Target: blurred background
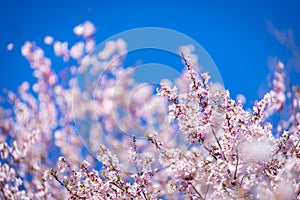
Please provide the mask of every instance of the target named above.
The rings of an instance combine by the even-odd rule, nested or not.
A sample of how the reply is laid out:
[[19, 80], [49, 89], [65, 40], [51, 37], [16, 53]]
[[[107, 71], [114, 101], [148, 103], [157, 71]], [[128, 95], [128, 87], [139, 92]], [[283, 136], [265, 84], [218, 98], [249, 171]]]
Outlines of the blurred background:
[[[78, 40], [73, 33], [73, 27], [87, 20], [95, 24], [97, 31], [95, 38], [98, 43], [117, 33], [130, 29], [150, 26], [168, 28], [184, 33], [194, 39], [205, 48], [216, 64], [222, 76], [225, 86], [231, 93], [232, 98], [241, 93], [246, 97], [248, 106], [253, 105], [254, 100], [260, 98], [267, 89], [268, 84], [267, 77], [273, 73], [276, 67], [276, 62], [280, 60], [286, 65], [287, 73], [292, 84], [300, 84], [300, 1], [275, 1], [271, 2], [211, 1], [161, 1], [156, 0], [148, 1], [123, 1], [119, 0], [105, 1], [80, 0], [46, 1], [30, 0], [26, 1], [8, 0], [0, 0], [0, 88], [7, 88], [14, 91], [24, 81], [34, 82], [28, 62], [22, 57], [20, 48], [27, 40], [34, 41], [45, 50], [46, 56], [52, 58], [53, 52], [52, 48], [44, 44], [44, 37], [50, 35], [61, 41], [68, 41], [70, 46]], [[54, 59], [53, 67], [57, 72], [66, 67]], [[173, 64], [178, 67], [178, 62]], [[160, 59], [164, 59], [163, 55]]]

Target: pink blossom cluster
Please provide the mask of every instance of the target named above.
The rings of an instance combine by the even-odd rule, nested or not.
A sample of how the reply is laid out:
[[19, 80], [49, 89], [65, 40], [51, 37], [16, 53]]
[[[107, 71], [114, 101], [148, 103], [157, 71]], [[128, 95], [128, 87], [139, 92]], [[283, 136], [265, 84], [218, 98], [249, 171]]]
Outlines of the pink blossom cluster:
[[[182, 133], [187, 135], [191, 144], [201, 144], [193, 153], [196, 161], [188, 162], [194, 158], [185, 159], [185, 157], [177, 158], [177, 162], [171, 162], [172, 169], [170, 175], [181, 184], [174, 187], [188, 194], [193, 194], [200, 199], [298, 199], [300, 194], [299, 182], [300, 174], [299, 166], [300, 162], [299, 147], [299, 114], [293, 118], [294, 122], [288, 129], [283, 131], [280, 137], [274, 137], [272, 126], [266, 119], [275, 110], [280, 111], [285, 104], [285, 88], [283, 64], [279, 62], [273, 83], [274, 89], [265, 95], [262, 100], [256, 103], [252, 112], [245, 111], [240, 101], [236, 102], [230, 98], [229, 93], [221, 88], [216, 89], [214, 85], [208, 81], [209, 76], [204, 73], [199, 78], [191, 63], [184, 57], [183, 58], [188, 69], [187, 77], [190, 83], [189, 92], [179, 94], [175, 85], [172, 89], [169, 85], [162, 84], [158, 94], [162, 96], [166, 96], [171, 103], [169, 107], [169, 117], [173, 120], [175, 119]], [[291, 109], [294, 113], [299, 113], [299, 107], [298, 103], [294, 103]], [[291, 100], [296, 102], [299, 96], [295, 95]], [[182, 180], [187, 180], [183, 185]]]
[[[0, 109], [0, 199], [7, 199], [185, 199], [300, 199], [300, 90], [297, 86], [287, 87], [283, 65], [280, 61], [272, 83], [273, 87], [260, 101], [256, 102], [251, 111], [244, 109], [243, 101], [231, 100], [230, 93], [217, 83], [212, 83], [208, 72], [200, 73], [196, 70], [197, 57], [193, 53], [193, 46], [180, 47], [184, 64], [186, 68], [182, 76], [175, 81], [176, 86], [169, 81], [162, 81], [155, 96], [153, 87], [135, 82], [133, 76], [133, 67], [123, 67], [123, 59], [127, 51], [127, 46], [124, 40], [107, 41], [103, 48], [96, 54], [90, 54], [95, 47], [94, 35], [97, 29], [91, 22], [87, 21], [74, 28], [74, 34], [82, 39], [69, 47], [69, 42], [62, 42], [46, 35], [44, 42], [53, 46], [54, 54], [62, 59], [67, 67], [62, 73], [56, 73], [52, 68], [51, 60], [46, 56], [44, 51], [33, 42], [25, 42], [22, 48], [22, 55], [28, 60], [37, 81], [32, 85], [27, 82], [22, 83], [16, 93], [8, 91], [5, 99], [10, 106], [3, 105]], [[282, 113], [282, 118], [276, 123], [270, 123], [273, 113]], [[84, 90], [76, 77], [84, 78]], [[77, 65], [67, 63], [70, 59], [76, 60]], [[87, 147], [92, 153], [82, 153]], [[98, 79], [90, 78], [101, 75]], [[98, 162], [103, 166], [99, 168]]]

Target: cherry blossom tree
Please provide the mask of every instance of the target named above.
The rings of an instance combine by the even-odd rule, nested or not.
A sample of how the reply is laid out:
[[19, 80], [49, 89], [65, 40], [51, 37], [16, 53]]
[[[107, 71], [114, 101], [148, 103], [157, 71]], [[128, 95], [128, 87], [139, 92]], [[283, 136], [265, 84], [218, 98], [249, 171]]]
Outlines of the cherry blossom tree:
[[[242, 98], [233, 101], [229, 92], [220, 84], [212, 83], [208, 72], [199, 72], [196, 66], [197, 60], [189, 46], [181, 47], [181, 56], [185, 69], [175, 83], [163, 79], [158, 89], [134, 81], [132, 67], [123, 66], [127, 48], [124, 40], [107, 41], [104, 48], [95, 57], [91, 55], [96, 43], [93, 35], [97, 30], [91, 22], [87, 21], [73, 28], [74, 34], [82, 39], [69, 47], [69, 43], [56, 40], [50, 36], [46, 36], [44, 42], [53, 47], [54, 55], [60, 58], [68, 67], [60, 73], [54, 71], [50, 60], [42, 49], [33, 42], [26, 41], [21, 50], [22, 54], [28, 61], [33, 72], [36, 82], [32, 85], [25, 81], [19, 87], [16, 93], [9, 91], [5, 93], [0, 110], [0, 199], [185, 199], [300, 199], [300, 87], [287, 85], [284, 64], [279, 61], [273, 79], [272, 86], [262, 99], [256, 102], [252, 109], [245, 109]], [[82, 84], [86, 87], [97, 84], [92, 94], [82, 89]], [[98, 75], [105, 67], [105, 71], [98, 80], [89, 79], [90, 75]], [[280, 114], [280, 120], [275, 120], [271, 117]], [[69, 60], [77, 62], [69, 66]], [[138, 126], [141, 122], [148, 126]], [[97, 129], [100, 125], [102, 132]]]

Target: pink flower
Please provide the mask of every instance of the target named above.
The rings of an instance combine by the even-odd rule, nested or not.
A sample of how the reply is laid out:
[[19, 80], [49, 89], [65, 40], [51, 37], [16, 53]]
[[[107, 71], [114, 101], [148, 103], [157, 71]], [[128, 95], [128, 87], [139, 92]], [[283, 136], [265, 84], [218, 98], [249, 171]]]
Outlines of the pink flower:
[[13, 43], [9, 43], [7, 46], [7, 50], [9, 51], [13, 50], [14, 46], [14, 44]]
[[44, 39], [44, 43], [48, 45], [52, 45], [54, 41], [53, 37], [51, 36], [46, 36]]
[[69, 57], [68, 43], [67, 42], [63, 42], [57, 41], [54, 43], [53, 49], [54, 48], [55, 55], [59, 57], [63, 57], [64, 61], [68, 61]]
[[87, 38], [93, 35], [96, 31], [96, 29], [94, 25], [89, 21], [85, 21], [85, 22], [75, 27], [73, 30], [74, 33], [79, 36], [84, 36], [82, 37]]
[[70, 52], [70, 56], [74, 59], [80, 59], [78, 58], [82, 57], [84, 50], [84, 43], [82, 42], [77, 42], [79, 43], [75, 43], [71, 48]]

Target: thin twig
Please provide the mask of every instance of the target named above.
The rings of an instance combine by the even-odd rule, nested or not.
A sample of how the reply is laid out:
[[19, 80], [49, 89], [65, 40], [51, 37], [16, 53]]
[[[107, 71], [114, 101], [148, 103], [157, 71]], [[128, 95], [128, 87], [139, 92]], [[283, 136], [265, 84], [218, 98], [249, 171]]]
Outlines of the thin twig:
[[185, 57], [182, 51], [181, 53], [180, 53], [186, 67], [187, 67], [189, 72], [191, 76], [191, 78], [193, 82], [193, 89], [197, 90], [198, 89], [198, 85], [196, 83], [196, 79], [194, 75], [191, 70], [192, 70], [192, 68]]
[[204, 200], [203, 196], [202, 196], [198, 190], [197, 190], [193, 184], [191, 184], [192, 187], [197, 194], [200, 198], [200, 199]]
[[[59, 184], [60, 182], [60, 186], [61, 185], [65, 188], [66, 188], [70, 195], [72, 196], [73, 195], [72, 192], [69, 187], [60, 180], [58, 178], [54, 173], [52, 170], [50, 172], [51, 174], [55, 179]], [[80, 199], [84, 199], [84, 198], [79, 196], [76, 194], [74, 194], [76, 198]]]
[[124, 191], [124, 189], [120, 186], [114, 182], [108, 182], [111, 184], [115, 186], [121, 190]]
[[[133, 144], [133, 148], [136, 154], [137, 154], [137, 151], [136, 138], [134, 134], [132, 137]], [[137, 160], [136, 162], [137, 157], [135, 157], [134, 160], [134, 165], [137, 171], [139, 177], [141, 177], [141, 176], [143, 173], [144, 172], [140, 172], [137, 165]], [[140, 192], [142, 193], [144, 198], [146, 199], [144, 200], [148, 200], [147, 199], [146, 195], [143, 190]]]
[[1, 193], [2, 193], [5, 200], [8, 200], [8, 197], [6, 196], [3, 188], [4, 188], [4, 184], [5, 183], [1, 182]]
[[234, 177], [235, 182], [236, 182], [237, 176], [237, 171], [239, 163], [239, 159], [238, 150], [236, 150], [236, 156], [237, 160], [235, 168]]
[[214, 136], [214, 137], [216, 140], [221, 152], [223, 157], [226, 162], [227, 160], [225, 156], [224, 152], [222, 148], [218, 138], [217, 137], [215, 132], [213, 128], [212, 127], [212, 132]]
[[201, 145], [201, 147], [202, 145], [204, 149], [208, 151], [211, 156], [216, 160], [218, 160], [218, 159], [212, 152], [212, 150], [211, 150], [207, 147], [204, 145], [204, 143], [199, 140], [199, 142]]
[[207, 185], [206, 191], [204, 195], [204, 200], [205, 200], [209, 189], [209, 185]]

